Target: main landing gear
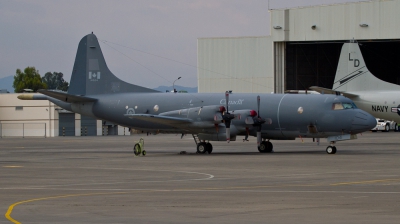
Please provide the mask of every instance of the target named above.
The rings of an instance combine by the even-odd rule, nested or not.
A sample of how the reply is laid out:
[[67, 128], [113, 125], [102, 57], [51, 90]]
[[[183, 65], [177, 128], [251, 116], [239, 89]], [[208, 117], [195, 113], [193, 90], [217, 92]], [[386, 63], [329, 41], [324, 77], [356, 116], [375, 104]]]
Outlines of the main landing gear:
[[[197, 147], [197, 153], [200, 154], [204, 154], [206, 153], [211, 154], [213, 150], [213, 148], [212, 144], [203, 140], [200, 140], [197, 135], [192, 135]], [[264, 139], [260, 144], [258, 147], [259, 152], [264, 153], [269, 153], [273, 152], [273, 145], [269, 140], [267, 141]]]
[[200, 154], [204, 154], [208, 152], [208, 154], [211, 154], [213, 149], [213, 147], [211, 143], [203, 141], [205, 140], [199, 140], [198, 136], [193, 134], [194, 135], [192, 135], [197, 147], [197, 153]]
[[330, 142], [330, 147], [329, 145], [326, 149], [326, 152], [329, 154], [335, 154], [337, 150], [335, 146], [334, 147], [335, 141], [331, 141], [333, 142]]
[[203, 142], [199, 142], [197, 145], [197, 153], [202, 154], [204, 154], [208, 152], [208, 154], [211, 154], [213, 149], [213, 148], [212, 144], [208, 142], [209, 143]]
[[262, 141], [258, 147], [258, 151], [262, 153], [269, 153], [273, 152], [273, 145], [269, 140], [267, 141]]

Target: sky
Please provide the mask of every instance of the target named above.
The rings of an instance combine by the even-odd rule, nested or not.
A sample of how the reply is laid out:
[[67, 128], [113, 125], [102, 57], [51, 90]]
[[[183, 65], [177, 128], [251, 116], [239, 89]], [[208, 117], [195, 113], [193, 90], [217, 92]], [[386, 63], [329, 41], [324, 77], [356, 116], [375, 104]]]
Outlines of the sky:
[[179, 77], [183, 77], [174, 83], [184, 86], [193, 87], [197, 86], [197, 38], [209, 37], [266, 36], [270, 34], [270, 20], [269, 9], [276, 9], [351, 2], [358, 2], [363, 0], [177, 0], [33, 0], [27, 1], [11, 0], [0, 0], [0, 78], [15, 75], [16, 69], [23, 69], [29, 66], [34, 66], [42, 76], [47, 72], [60, 72], [64, 74], [65, 80], [69, 82], [76, 54], [77, 47], [81, 38], [92, 32], [98, 37], [108, 67], [115, 75], [125, 81], [150, 88], [154, 88], [163, 85], [169, 86]]

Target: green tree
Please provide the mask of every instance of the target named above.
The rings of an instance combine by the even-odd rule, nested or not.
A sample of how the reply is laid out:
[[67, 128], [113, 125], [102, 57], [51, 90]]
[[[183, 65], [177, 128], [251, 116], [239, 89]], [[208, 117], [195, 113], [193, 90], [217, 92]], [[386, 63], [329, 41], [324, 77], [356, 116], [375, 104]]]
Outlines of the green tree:
[[13, 84], [14, 90], [15, 93], [19, 93], [23, 92], [24, 89], [31, 89], [35, 92], [40, 89], [47, 89], [47, 84], [43, 83], [40, 75], [38, 70], [35, 69], [35, 67], [26, 67], [23, 72], [19, 69], [16, 70], [16, 75], [14, 76], [14, 80]]
[[54, 89], [58, 90], [67, 91], [68, 89], [69, 83], [64, 80], [63, 77], [63, 73], [59, 72], [55, 72], [51, 73], [52, 72], [47, 72], [42, 78], [42, 82], [45, 83], [46, 83], [48, 89]]

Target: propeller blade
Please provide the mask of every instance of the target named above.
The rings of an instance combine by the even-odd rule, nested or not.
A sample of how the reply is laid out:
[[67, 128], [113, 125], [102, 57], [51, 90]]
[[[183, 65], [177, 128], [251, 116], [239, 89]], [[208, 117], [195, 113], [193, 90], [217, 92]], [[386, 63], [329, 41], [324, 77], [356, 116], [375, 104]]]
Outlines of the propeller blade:
[[227, 90], [225, 94], [226, 102], [226, 113], [229, 113], [228, 105], [229, 101], [229, 93]]
[[226, 130], [226, 137], [228, 144], [230, 141], [230, 130], [231, 120], [235, 118], [235, 115], [233, 114], [231, 114], [230, 115], [228, 106], [229, 102], [229, 93], [227, 90], [225, 94], [226, 100], [226, 111], [224, 115], [223, 114], [223, 119], [225, 124]]
[[[263, 122], [256, 125], [258, 126], [257, 131], [257, 144], [259, 148], [260, 145], [262, 140], [261, 135], [262, 123], [265, 123]], [[257, 115], [259, 120], [263, 120], [262, 119], [260, 116], [260, 97], [258, 94], [257, 99], [257, 104], [258, 112], [257, 110], [258, 115]]]
[[226, 130], [226, 139], [229, 144], [230, 141], [230, 127], [227, 127]]

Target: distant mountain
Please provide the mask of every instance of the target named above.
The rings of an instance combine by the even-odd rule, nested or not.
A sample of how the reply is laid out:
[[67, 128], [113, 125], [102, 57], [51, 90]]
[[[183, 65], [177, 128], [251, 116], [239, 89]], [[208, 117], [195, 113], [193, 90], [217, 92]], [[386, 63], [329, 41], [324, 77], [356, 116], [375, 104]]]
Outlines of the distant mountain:
[[12, 87], [14, 79], [14, 76], [6, 76], [8, 77], [0, 78], [0, 90], [5, 89], [9, 92], [12, 93], [14, 93], [14, 88]]
[[[175, 89], [178, 91], [187, 91], [189, 93], [196, 93], [198, 92], [198, 88], [196, 87], [187, 87], [176, 85], [175, 84]], [[170, 91], [174, 89], [173, 88], [172, 86], [160, 86], [156, 88], [153, 89], [161, 92], [166, 92], [166, 90]]]

